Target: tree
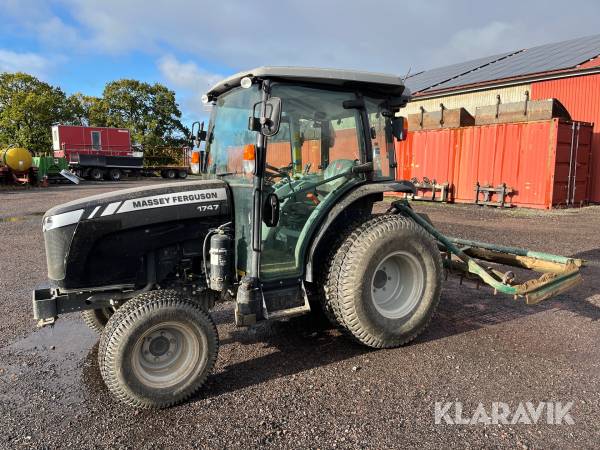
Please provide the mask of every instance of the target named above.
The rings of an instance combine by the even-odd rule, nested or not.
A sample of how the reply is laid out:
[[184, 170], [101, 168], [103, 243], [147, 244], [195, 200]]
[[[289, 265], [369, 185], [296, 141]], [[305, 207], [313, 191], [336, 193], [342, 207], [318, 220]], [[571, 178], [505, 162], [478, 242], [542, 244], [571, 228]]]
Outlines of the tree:
[[101, 98], [77, 93], [67, 97], [63, 91], [24, 73], [1, 73], [0, 78], [0, 147], [13, 144], [25, 147], [37, 153], [51, 151], [51, 126], [58, 123], [64, 124], [117, 127], [130, 129], [133, 142], [142, 145], [149, 156], [165, 147], [175, 147], [183, 145], [189, 132], [181, 122], [181, 113], [175, 99], [175, 93], [161, 84], [151, 84], [135, 80], [125, 79], [111, 82], [106, 85]]
[[71, 123], [75, 120], [70, 103], [65, 94], [60, 88], [54, 87], [30, 75], [18, 72], [20, 73], [0, 73], [0, 146], [15, 145], [23, 146], [37, 153], [47, 152], [51, 150], [51, 126], [56, 123]]
[[108, 83], [103, 91], [102, 106], [106, 126], [126, 128], [130, 129], [133, 141], [143, 146], [146, 152], [150, 152], [158, 147], [169, 146], [181, 146], [189, 132], [181, 122], [181, 113], [175, 98], [175, 93], [159, 83], [151, 84], [129, 79], [124, 79]]
[[72, 95], [68, 99], [69, 105], [75, 120], [76, 124], [86, 126], [106, 126], [107, 120], [105, 106], [103, 99], [99, 97], [89, 96], [78, 92]]

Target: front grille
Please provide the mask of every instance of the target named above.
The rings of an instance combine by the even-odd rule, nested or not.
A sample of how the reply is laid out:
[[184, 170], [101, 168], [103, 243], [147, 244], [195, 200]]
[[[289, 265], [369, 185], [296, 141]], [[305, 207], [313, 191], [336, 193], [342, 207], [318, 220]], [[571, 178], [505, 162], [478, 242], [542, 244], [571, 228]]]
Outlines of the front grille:
[[63, 280], [65, 276], [65, 272], [66, 260], [76, 226], [76, 223], [44, 232], [45, 247], [48, 272], [48, 276], [50, 280]]

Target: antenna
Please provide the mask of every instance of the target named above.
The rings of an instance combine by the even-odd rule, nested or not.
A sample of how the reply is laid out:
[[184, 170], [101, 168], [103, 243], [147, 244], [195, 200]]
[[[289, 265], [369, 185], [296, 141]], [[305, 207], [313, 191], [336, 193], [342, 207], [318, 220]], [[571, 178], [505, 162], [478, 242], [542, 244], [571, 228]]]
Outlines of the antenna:
[[406, 80], [409, 76], [412, 68], [410, 65], [409, 68], [406, 74], [402, 79], [403, 82], [406, 81]]

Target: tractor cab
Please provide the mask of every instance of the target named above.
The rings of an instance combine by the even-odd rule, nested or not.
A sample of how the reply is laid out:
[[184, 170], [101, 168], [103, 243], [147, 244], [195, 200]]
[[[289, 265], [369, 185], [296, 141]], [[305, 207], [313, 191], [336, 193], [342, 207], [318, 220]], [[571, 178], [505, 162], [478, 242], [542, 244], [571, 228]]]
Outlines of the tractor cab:
[[337, 233], [335, 227], [353, 215], [369, 215], [373, 202], [380, 200], [384, 191], [412, 191], [408, 183], [395, 183], [396, 166], [394, 140], [404, 138], [403, 118], [395, 115], [409, 99], [409, 92], [398, 77], [377, 74], [321, 69], [263, 67], [233, 76], [214, 86], [203, 99], [213, 107], [206, 138], [204, 173], [225, 181], [231, 189], [234, 205], [235, 269], [242, 282], [238, 291], [238, 323], [251, 323], [257, 319], [304, 313], [309, 309], [305, 281], [314, 281], [313, 264], [315, 252], [328, 250], [317, 245], [323, 236]]

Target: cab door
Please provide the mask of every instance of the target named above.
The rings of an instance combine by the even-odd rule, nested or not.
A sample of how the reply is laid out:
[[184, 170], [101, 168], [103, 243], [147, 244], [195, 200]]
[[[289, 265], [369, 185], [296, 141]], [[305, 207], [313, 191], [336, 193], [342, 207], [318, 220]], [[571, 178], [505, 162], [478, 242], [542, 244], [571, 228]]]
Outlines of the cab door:
[[278, 134], [268, 139], [264, 183], [267, 190], [272, 192], [278, 197], [280, 208], [280, 219], [275, 227], [263, 226], [260, 271], [261, 282], [300, 278], [304, 271], [304, 258], [309, 239], [319, 223], [321, 218], [340, 195], [362, 181], [361, 177], [352, 172], [352, 167], [364, 160], [364, 145], [360, 113], [355, 109], [344, 109], [344, 101], [355, 99], [355, 93], [335, 92], [300, 86], [277, 84], [272, 87], [272, 95], [282, 98], [282, 123]]

